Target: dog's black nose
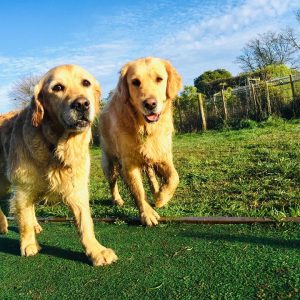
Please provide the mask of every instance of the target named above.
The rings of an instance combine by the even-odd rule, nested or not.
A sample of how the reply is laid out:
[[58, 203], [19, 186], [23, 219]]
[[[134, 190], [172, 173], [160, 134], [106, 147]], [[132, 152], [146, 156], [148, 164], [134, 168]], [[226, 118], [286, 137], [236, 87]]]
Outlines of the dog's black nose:
[[157, 100], [154, 98], [149, 98], [143, 101], [143, 105], [146, 109], [151, 110], [151, 111], [155, 109], [157, 105]]
[[89, 100], [83, 97], [79, 97], [81, 98], [78, 98], [72, 102], [71, 107], [71, 108], [76, 110], [80, 112], [83, 112], [88, 110], [90, 106], [90, 104]]

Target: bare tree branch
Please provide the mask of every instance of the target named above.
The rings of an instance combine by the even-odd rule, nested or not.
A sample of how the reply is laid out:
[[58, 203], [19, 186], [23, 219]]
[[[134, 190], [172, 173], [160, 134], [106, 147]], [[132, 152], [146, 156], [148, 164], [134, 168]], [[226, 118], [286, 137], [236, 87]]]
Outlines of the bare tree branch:
[[294, 29], [290, 28], [287, 28], [285, 38], [286, 36], [286, 38], [296, 49], [300, 50], [300, 44], [297, 39], [296, 36]]
[[289, 33], [289, 39], [287, 36], [287, 32], [279, 33], [271, 32], [271, 31], [260, 35], [256, 38], [250, 40], [242, 50], [242, 54], [238, 56], [235, 62], [239, 64], [243, 70], [248, 71], [254, 71], [258, 69], [261, 69], [269, 65], [276, 64], [288, 64], [293, 65], [296, 60], [296, 54], [297, 50], [296, 45], [298, 46], [295, 36], [291, 30]]
[[12, 88], [10, 93], [9, 94], [10, 99], [14, 102], [19, 106], [23, 107], [30, 103], [34, 91], [34, 87], [38, 82], [40, 78], [40, 76], [32, 75], [16, 81]]

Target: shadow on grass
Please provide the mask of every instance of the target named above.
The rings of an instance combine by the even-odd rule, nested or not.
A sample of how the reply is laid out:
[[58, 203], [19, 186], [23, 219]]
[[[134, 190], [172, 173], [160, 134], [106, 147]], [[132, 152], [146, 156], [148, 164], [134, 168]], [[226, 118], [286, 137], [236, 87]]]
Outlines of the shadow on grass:
[[10, 206], [9, 199], [10, 199], [12, 194], [10, 193], [5, 196], [0, 197], [0, 208], [1, 208], [3, 212], [6, 216], [9, 215], [9, 209], [10, 211], [9, 206]]
[[113, 207], [112, 200], [111, 198], [102, 198], [98, 199], [92, 200], [94, 201], [90, 204], [96, 205], [100, 205], [109, 207]]
[[[42, 248], [39, 254], [37, 255], [46, 255], [68, 260], [75, 261], [87, 264], [90, 264], [86, 255], [82, 252], [75, 251], [64, 249], [57, 247], [44, 244], [40, 244]], [[4, 253], [13, 255], [18, 256], [20, 256], [20, 247], [19, 240], [3, 236], [1, 236], [0, 239], [0, 253]]]
[[259, 237], [251, 235], [235, 235], [216, 233], [205, 233], [193, 232], [185, 232], [180, 235], [185, 237], [196, 238], [211, 241], [224, 241], [234, 243], [240, 243], [255, 244], [264, 246], [268, 246], [276, 248], [299, 249], [300, 249], [300, 240], [292, 239], [294, 240], [287, 240], [265, 237]]
[[18, 227], [14, 226], [9, 226], [9, 229], [8, 227], [9, 231], [15, 232], [15, 233], [19, 234], [19, 231]]

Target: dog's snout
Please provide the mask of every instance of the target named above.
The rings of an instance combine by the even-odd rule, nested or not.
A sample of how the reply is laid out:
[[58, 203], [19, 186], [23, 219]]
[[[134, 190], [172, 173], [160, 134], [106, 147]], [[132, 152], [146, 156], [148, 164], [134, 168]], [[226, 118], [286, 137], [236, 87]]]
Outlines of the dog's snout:
[[79, 97], [81, 98], [78, 98], [72, 102], [71, 107], [71, 108], [76, 110], [80, 112], [83, 112], [88, 110], [90, 106], [90, 104], [89, 100], [83, 97]]
[[149, 110], [154, 110], [156, 108], [157, 104], [157, 100], [154, 98], [149, 98], [143, 101], [143, 103], [144, 107]]

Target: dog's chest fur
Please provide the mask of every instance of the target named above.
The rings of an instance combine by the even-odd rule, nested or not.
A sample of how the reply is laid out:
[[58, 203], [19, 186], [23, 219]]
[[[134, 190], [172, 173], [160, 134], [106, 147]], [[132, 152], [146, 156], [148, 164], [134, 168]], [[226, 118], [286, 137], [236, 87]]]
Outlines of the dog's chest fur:
[[139, 145], [137, 154], [142, 162], [147, 165], [152, 165], [160, 161], [160, 160], [164, 160], [166, 156], [170, 153], [171, 149], [171, 145], [172, 133], [170, 132], [161, 132], [157, 131], [152, 132], [149, 134], [139, 135]]
[[[10, 170], [10, 177], [13, 184], [17, 185], [28, 186], [28, 192], [39, 195], [39, 198], [46, 198], [49, 202], [58, 201], [77, 190], [85, 187], [88, 183], [89, 170], [90, 166], [89, 147], [90, 136], [91, 136], [90, 130], [86, 131], [88, 132], [70, 135], [65, 135], [58, 139], [55, 145], [46, 142], [44, 137], [35, 133], [24, 136], [24, 146], [19, 158], [11, 159]], [[10, 152], [14, 152], [13, 147]]]

